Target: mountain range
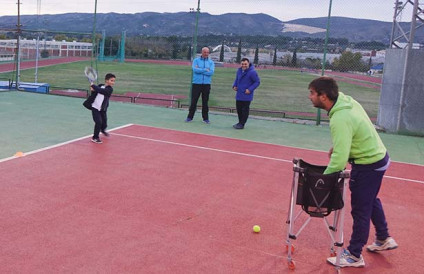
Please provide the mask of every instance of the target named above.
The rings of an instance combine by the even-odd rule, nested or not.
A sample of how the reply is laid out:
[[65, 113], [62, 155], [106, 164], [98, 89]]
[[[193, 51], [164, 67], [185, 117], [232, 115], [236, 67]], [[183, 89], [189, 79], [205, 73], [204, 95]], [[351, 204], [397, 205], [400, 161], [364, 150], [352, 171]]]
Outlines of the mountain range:
[[[283, 22], [276, 18], [262, 13], [256, 14], [230, 13], [219, 15], [213, 15], [206, 13], [200, 13], [198, 23], [198, 35], [230, 35], [234, 36], [241, 35], [255, 35], [301, 37], [324, 38], [327, 22], [327, 17], [297, 19]], [[196, 13], [185, 12], [167, 13], [144, 12], [132, 14], [104, 13], [96, 15], [96, 32], [105, 30], [107, 35], [116, 35], [125, 30], [127, 36], [149, 35], [154, 36], [185, 36], [190, 37], [194, 34]], [[393, 23], [374, 20], [349, 18], [345, 17], [332, 17], [330, 25], [330, 38], [346, 38], [351, 42], [376, 41], [388, 44], [390, 39]], [[94, 18], [92, 13], [67, 13], [52, 15], [22, 15], [20, 19], [23, 29], [37, 30], [42, 29], [53, 31], [92, 33]], [[17, 16], [0, 16], [0, 31], [16, 29]], [[416, 42], [424, 42], [423, 29], [416, 33]], [[408, 29], [409, 23], [401, 23], [403, 28]]]

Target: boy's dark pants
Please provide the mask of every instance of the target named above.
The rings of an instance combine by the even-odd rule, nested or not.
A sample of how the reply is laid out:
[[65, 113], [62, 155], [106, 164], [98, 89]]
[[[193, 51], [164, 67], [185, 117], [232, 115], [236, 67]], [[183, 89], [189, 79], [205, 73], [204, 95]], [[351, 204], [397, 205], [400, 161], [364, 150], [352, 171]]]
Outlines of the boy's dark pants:
[[95, 139], [99, 138], [100, 131], [105, 131], [107, 127], [107, 115], [106, 111], [100, 111], [94, 108], [92, 108], [92, 114], [93, 120], [95, 123], [94, 130], [93, 139]]
[[189, 113], [187, 117], [187, 118], [192, 119], [193, 119], [197, 106], [198, 98], [199, 100], [200, 95], [202, 95], [202, 116], [203, 120], [209, 120], [208, 115], [209, 110], [208, 105], [209, 96], [210, 92], [211, 86], [210, 84], [193, 84], [192, 87], [191, 103], [189, 109]]

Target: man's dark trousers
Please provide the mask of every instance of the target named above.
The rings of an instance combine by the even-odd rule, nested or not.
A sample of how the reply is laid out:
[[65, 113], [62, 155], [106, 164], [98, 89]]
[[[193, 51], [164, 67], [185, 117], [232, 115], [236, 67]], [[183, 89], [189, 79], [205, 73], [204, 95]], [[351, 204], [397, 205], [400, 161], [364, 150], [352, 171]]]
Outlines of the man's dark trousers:
[[209, 110], [208, 105], [209, 96], [210, 92], [211, 86], [210, 84], [193, 84], [192, 86], [191, 105], [190, 103], [189, 113], [187, 117], [187, 118], [192, 119], [193, 119], [197, 106], [198, 98], [199, 100], [200, 94], [202, 97], [202, 116], [203, 120], [209, 120], [208, 115]]
[[359, 257], [361, 253], [363, 246], [367, 243], [370, 229], [370, 219], [376, 229], [376, 235], [378, 240], [384, 240], [389, 237], [388, 228], [382, 204], [379, 198], [377, 198], [381, 185], [385, 170], [377, 170], [389, 162], [388, 154], [384, 159], [374, 164], [368, 165], [352, 165], [351, 176], [349, 186], [351, 193], [351, 205], [352, 209], [351, 213], [353, 218], [353, 229], [348, 249], [352, 255]]
[[236, 107], [238, 115], [239, 123], [244, 126], [247, 121], [249, 114], [251, 101], [241, 101], [237, 100], [236, 103]]

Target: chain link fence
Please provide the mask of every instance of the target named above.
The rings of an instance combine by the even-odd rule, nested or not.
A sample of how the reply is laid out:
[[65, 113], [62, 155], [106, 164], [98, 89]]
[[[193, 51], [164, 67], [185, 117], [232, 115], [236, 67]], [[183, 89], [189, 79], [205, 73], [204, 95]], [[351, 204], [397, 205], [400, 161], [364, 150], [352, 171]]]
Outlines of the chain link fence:
[[[283, 111], [289, 114], [300, 110], [310, 118], [316, 110], [308, 104], [306, 91], [309, 80], [324, 74], [335, 77], [340, 83], [342, 90], [355, 96], [364, 106], [372, 118], [377, 117], [379, 97], [385, 55], [392, 33], [394, 8], [397, 1], [377, 0], [348, 2], [335, 0], [323, 1], [275, 0], [242, 1], [203, 0], [199, 1], [180, 1], [181, 8], [175, 7], [175, 13], [169, 13], [168, 7], [175, 6], [173, 1], [151, 1], [151, 10], [158, 12], [139, 15], [128, 14], [114, 17], [100, 4], [96, 16], [85, 17], [85, 26], [74, 32], [57, 29], [51, 16], [38, 15], [37, 21], [24, 21], [21, 33], [21, 60], [35, 60], [37, 51], [40, 59], [53, 58], [78, 57], [94, 60], [101, 54], [107, 60], [117, 60], [118, 53], [125, 53], [125, 61], [140, 60], [177, 61], [188, 67], [191, 60], [200, 53], [202, 47], [210, 47], [210, 57], [215, 61], [218, 73], [213, 82], [213, 92], [218, 98], [210, 100], [213, 108], [231, 108], [233, 103], [232, 95], [228, 90], [232, 83], [230, 79], [219, 74], [233, 74], [244, 56], [255, 64], [262, 79], [262, 83], [252, 106], [260, 110]], [[141, 75], [138, 79], [122, 78], [128, 83], [139, 80], [148, 93], [170, 93], [169, 86], [180, 86], [183, 90], [173, 91], [178, 95], [187, 95], [191, 77], [172, 78], [173, 84], [166, 79], [158, 81], [153, 85]], [[8, 50], [5, 40], [16, 40], [16, 34], [11, 29], [0, 32], [0, 53], [16, 59], [15, 53]], [[62, 19], [74, 25], [82, 24], [76, 16], [71, 19], [64, 15]], [[404, 24], [411, 22], [410, 10], [405, 9]], [[56, 79], [49, 79], [53, 86], [66, 85], [65, 81], [55, 83]], [[53, 5], [55, 1], [45, 0], [43, 6]], [[57, 79], [65, 78], [71, 74], [67, 71]], [[96, 33], [94, 39], [89, 33], [95, 29]], [[417, 32], [417, 38], [422, 39], [422, 34]], [[134, 7], [143, 2], [134, 1]], [[124, 20], [133, 15], [129, 23]], [[134, 9], [128, 12], [145, 12]], [[56, 31], [39, 31], [50, 28]], [[189, 101], [182, 99], [182, 106]], [[28, 31], [39, 26], [37, 31]], [[171, 20], [165, 18], [173, 16]]]

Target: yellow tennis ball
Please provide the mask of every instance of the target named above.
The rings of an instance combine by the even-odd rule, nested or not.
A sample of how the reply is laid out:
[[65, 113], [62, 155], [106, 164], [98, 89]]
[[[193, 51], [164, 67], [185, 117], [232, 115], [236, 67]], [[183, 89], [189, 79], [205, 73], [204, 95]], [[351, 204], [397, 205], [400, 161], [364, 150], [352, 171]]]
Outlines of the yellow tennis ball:
[[255, 225], [253, 226], [253, 230], [255, 233], [259, 233], [261, 229], [259, 225]]

